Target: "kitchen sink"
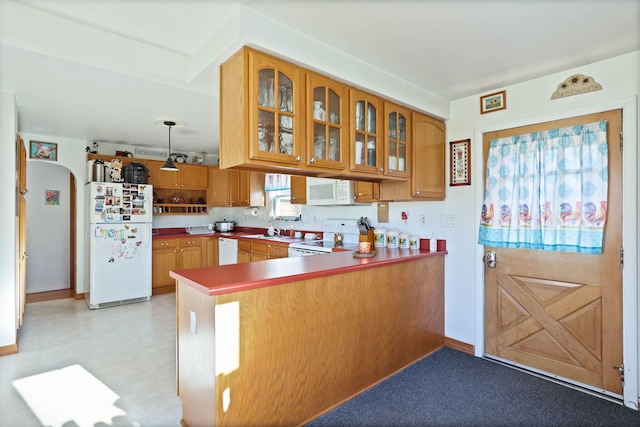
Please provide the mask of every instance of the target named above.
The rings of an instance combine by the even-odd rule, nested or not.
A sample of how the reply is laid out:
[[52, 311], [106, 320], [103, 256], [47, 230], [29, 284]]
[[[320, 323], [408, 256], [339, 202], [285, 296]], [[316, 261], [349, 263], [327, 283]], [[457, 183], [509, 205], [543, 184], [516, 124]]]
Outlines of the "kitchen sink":
[[254, 235], [250, 235], [242, 236], [246, 238], [264, 239], [274, 241], [289, 241], [290, 239], [289, 237], [283, 236], [269, 236], [262, 234], [258, 234]]

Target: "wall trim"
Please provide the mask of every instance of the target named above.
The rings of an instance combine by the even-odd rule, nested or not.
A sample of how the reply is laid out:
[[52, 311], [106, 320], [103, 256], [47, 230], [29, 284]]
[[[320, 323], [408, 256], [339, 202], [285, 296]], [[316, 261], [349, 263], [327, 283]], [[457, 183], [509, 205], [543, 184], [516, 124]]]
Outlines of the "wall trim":
[[4, 346], [0, 346], [0, 357], [4, 356], [18, 353], [18, 336], [16, 332], [16, 342], [13, 344], [8, 345]]
[[454, 338], [444, 337], [444, 344], [445, 346], [458, 351], [474, 356], [475, 352], [474, 345], [453, 339]]

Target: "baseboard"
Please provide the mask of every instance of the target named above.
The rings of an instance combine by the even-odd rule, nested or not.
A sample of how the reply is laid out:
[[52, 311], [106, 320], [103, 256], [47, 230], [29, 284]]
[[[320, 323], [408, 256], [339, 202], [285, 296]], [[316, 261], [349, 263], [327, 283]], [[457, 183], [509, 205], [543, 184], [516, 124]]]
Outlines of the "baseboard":
[[450, 338], [445, 337], [444, 341], [444, 345], [455, 350], [472, 355], [475, 355], [475, 350], [473, 345]]
[[4, 356], [18, 353], [18, 334], [16, 331], [16, 343], [5, 346], [0, 346], [0, 357]]
[[75, 293], [74, 298], [76, 300], [83, 300], [84, 298], [84, 293]]

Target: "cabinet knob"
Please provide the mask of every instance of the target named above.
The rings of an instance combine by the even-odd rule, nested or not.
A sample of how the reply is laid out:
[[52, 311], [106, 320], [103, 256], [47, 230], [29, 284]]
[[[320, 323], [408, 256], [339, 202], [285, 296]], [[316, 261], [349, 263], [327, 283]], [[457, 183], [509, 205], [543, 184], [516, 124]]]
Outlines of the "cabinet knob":
[[387, 174], [391, 174], [392, 172], [389, 168], [387, 171]]
[[310, 160], [310, 163], [314, 163], [316, 162], [316, 158], [314, 157], [313, 156]]
[[301, 160], [301, 156], [297, 156], [296, 159], [297, 162], [300, 162]]
[[421, 192], [418, 191], [414, 192], [414, 195], [419, 195], [420, 193]]
[[383, 168], [379, 168], [378, 171], [382, 173], [384, 171]]

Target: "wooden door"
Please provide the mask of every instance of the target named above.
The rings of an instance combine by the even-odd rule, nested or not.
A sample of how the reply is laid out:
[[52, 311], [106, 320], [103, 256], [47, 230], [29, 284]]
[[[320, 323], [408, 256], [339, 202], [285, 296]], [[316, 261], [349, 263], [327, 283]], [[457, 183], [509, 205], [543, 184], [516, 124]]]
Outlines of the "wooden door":
[[180, 269], [187, 269], [198, 268], [202, 267], [204, 263], [203, 256], [203, 250], [202, 246], [191, 246], [189, 247], [185, 247], [180, 249]]
[[26, 220], [27, 216], [26, 209], [26, 201], [24, 195], [27, 191], [26, 172], [26, 151], [23, 140], [20, 136], [16, 136], [16, 143], [17, 167], [17, 183], [16, 187], [17, 191], [16, 197], [17, 209], [17, 260], [18, 316], [18, 326], [22, 325], [24, 319], [24, 315], [26, 300], [26, 232]]
[[290, 191], [291, 199], [291, 204], [306, 204], [306, 177], [300, 176], [291, 176], [290, 181], [291, 188]]
[[179, 173], [176, 171], [164, 171], [160, 168], [166, 163], [163, 161], [156, 161], [148, 160], [147, 164], [149, 176], [149, 184], [162, 188], [171, 188], [178, 187], [178, 177]]
[[230, 183], [230, 174], [229, 170], [222, 170], [215, 166], [209, 166], [209, 185], [207, 197], [207, 206], [231, 206]]
[[206, 166], [198, 165], [192, 165], [181, 163], [183, 164], [178, 163], [180, 186], [181, 188], [196, 189], [201, 189], [205, 190], [208, 189], [208, 169]]
[[620, 262], [622, 215], [621, 157], [620, 148], [621, 110], [607, 112], [484, 134], [485, 160], [490, 139], [603, 120], [608, 120], [607, 138], [609, 145], [609, 172], [608, 207], [603, 254], [592, 255], [564, 252], [549, 252], [538, 250], [485, 248], [485, 257], [488, 250], [496, 253], [496, 268], [485, 267], [485, 353], [538, 370], [616, 394], [623, 394], [620, 373], [612, 367], [622, 365], [622, 276]]

